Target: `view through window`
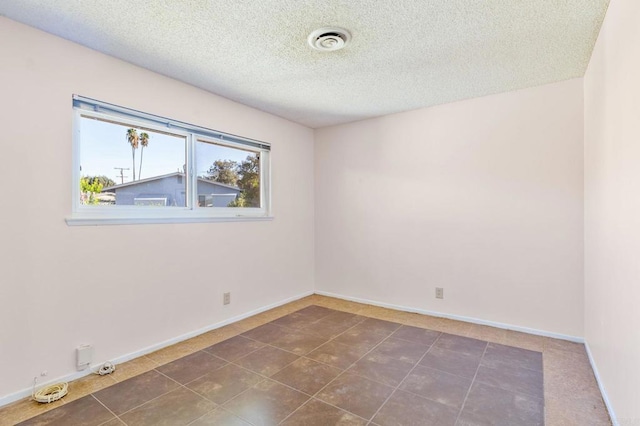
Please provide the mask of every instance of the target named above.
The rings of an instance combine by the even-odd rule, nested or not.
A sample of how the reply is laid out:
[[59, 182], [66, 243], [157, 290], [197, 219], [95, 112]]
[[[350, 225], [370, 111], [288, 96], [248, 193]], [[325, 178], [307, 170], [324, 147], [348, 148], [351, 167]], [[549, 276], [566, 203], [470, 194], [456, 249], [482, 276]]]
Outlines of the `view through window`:
[[186, 137], [158, 132], [149, 129], [132, 127], [122, 124], [82, 116], [80, 126], [82, 137], [82, 144], [80, 152], [80, 195], [82, 205], [126, 205], [166, 207], [171, 206], [187, 207], [185, 170], [186, 164]]
[[265, 168], [268, 145], [251, 141], [246, 143], [224, 140], [225, 134], [218, 137], [211, 131], [192, 131], [185, 125], [179, 129], [167, 124], [165, 130], [155, 122], [145, 125], [144, 120], [137, 120], [135, 116], [130, 119], [125, 115], [81, 110], [76, 116], [78, 173], [76, 177], [79, 187], [77, 204], [80, 212], [137, 211], [169, 212], [177, 209], [205, 212], [209, 211], [232, 216], [234, 211], [249, 211], [257, 215], [266, 213]]
[[[198, 182], [198, 207], [260, 207], [260, 153], [233, 148], [199, 139], [196, 143], [196, 151]], [[217, 185], [208, 185], [213, 182]]]

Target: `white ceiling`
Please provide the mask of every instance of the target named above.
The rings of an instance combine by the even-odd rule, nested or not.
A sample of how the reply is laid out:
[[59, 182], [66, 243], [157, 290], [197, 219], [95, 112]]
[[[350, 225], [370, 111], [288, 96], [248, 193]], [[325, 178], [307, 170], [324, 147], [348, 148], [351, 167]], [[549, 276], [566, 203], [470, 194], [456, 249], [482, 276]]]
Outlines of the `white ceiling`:
[[[319, 127], [583, 76], [609, 0], [320, 0], [182, 0], [1, 0], [0, 14], [132, 63], [191, 84], [234, 100], [312, 127]], [[341, 26], [352, 33], [352, 42], [340, 52], [313, 51], [305, 40], [311, 31], [324, 26]]]

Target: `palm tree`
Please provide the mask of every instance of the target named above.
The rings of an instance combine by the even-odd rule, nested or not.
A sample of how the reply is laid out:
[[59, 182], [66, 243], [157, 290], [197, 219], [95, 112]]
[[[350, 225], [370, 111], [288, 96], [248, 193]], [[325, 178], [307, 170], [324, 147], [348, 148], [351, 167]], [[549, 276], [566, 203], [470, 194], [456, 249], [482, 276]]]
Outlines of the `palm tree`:
[[139, 138], [136, 129], [130, 127], [127, 131], [127, 140], [129, 144], [130, 144], [132, 149], [132, 153], [133, 167], [132, 166], [133, 174], [133, 181], [137, 180], [136, 179], [135, 172], [135, 151], [138, 147]]
[[144, 148], [148, 146], [149, 140], [149, 136], [146, 132], [142, 132], [144, 133], [141, 133], [139, 139], [140, 139], [141, 149], [140, 161], [138, 179], [141, 179], [141, 171], [142, 167], [143, 157]]

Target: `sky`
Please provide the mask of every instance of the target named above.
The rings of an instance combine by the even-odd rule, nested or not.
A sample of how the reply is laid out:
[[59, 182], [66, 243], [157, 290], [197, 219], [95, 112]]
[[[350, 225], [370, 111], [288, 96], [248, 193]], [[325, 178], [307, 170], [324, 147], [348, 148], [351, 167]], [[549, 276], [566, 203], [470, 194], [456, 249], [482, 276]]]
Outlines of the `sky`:
[[[82, 117], [80, 122], [81, 142], [80, 163], [82, 176], [95, 176], [104, 175], [114, 180], [117, 184], [121, 183], [120, 171], [115, 167], [130, 168], [124, 171], [124, 183], [132, 181], [133, 175], [132, 150], [127, 138], [127, 131], [130, 127]], [[171, 135], [145, 130], [149, 135], [149, 145], [144, 148], [141, 179], [182, 171], [185, 160], [186, 145], [184, 137]], [[250, 152], [199, 141], [196, 145], [196, 171], [199, 176], [204, 175], [216, 159], [227, 159], [239, 162], [245, 159]], [[142, 152], [141, 145], [135, 152], [135, 170], [136, 180], [140, 179], [140, 159]], [[138, 130], [139, 135], [144, 130]]]

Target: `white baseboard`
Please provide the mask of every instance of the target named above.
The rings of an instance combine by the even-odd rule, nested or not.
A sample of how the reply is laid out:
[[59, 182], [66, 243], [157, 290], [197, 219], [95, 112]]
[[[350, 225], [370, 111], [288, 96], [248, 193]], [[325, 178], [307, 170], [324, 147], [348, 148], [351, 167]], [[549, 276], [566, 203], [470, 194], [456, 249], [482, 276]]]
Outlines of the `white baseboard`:
[[[116, 365], [144, 355], [186, 340], [207, 332], [244, 319], [263, 312], [286, 304], [314, 294], [314, 291], [309, 291], [304, 293], [288, 298], [222, 321], [179, 336], [118, 357], [109, 361]], [[38, 387], [56, 383], [73, 381], [88, 375], [102, 366], [102, 362], [91, 366], [85, 370], [79, 372], [75, 372], [43, 383], [38, 383]], [[0, 397], [0, 407], [30, 396], [32, 393], [32, 388], [28, 388]]]
[[554, 338], [579, 343], [584, 343], [584, 338], [580, 337], [561, 334], [553, 332], [491, 321], [484, 320], [476, 318], [450, 314], [410, 307], [392, 304], [361, 298], [337, 294], [329, 292], [316, 290], [315, 294], [366, 304], [377, 306], [400, 311], [415, 313], [456, 320], [475, 324], [491, 326], [498, 328], [522, 332], [541, 336]]
[[588, 343], [589, 342], [585, 342], [585, 346], [587, 354], [599, 388], [601, 394], [613, 425], [614, 426], [619, 426], [620, 424], [617, 419], [614, 412], [613, 407], [610, 401], [597, 367]]

